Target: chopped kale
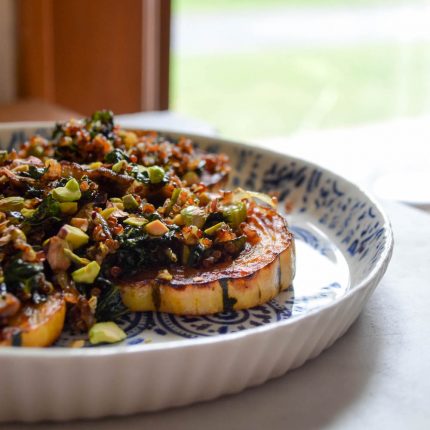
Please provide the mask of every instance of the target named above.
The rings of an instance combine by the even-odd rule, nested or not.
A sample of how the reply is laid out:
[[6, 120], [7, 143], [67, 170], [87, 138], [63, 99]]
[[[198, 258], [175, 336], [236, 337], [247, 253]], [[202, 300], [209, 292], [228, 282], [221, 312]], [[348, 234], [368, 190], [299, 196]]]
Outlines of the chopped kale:
[[119, 288], [111, 282], [105, 278], [99, 277], [97, 280], [96, 286], [100, 288], [101, 294], [98, 299], [96, 312], [95, 317], [98, 322], [107, 321], [114, 321], [116, 320], [127, 312], [127, 309], [123, 303], [121, 299]]
[[90, 133], [92, 139], [99, 134], [103, 135], [105, 137], [109, 140], [113, 141], [115, 140], [115, 136], [113, 132], [114, 126], [114, 116], [112, 112], [108, 110], [101, 110], [94, 113], [86, 122], [86, 126]]
[[[55, 149], [54, 158], [60, 160], [74, 160], [78, 155], [78, 146], [75, 137], [70, 135], [66, 133], [67, 124], [57, 123], [53, 131], [52, 135], [52, 139], [55, 144], [54, 147]], [[69, 141], [67, 145], [63, 141], [61, 145], [57, 145], [64, 136], [69, 136]]]
[[206, 166], [206, 160], [203, 159], [202, 161], [201, 159], [195, 171], [200, 175], [203, 174], [204, 171]]
[[[133, 177], [139, 182], [146, 184], [153, 184], [155, 183], [151, 181], [151, 177], [148, 169], [141, 166], [140, 167], [136, 164], [130, 163], [129, 166], [131, 166], [131, 170], [128, 171], [128, 174]], [[169, 182], [169, 177], [168, 173], [165, 173], [161, 180], [157, 181], [156, 185], [164, 185]]]
[[27, 198], [39, 198], [43, 197], [44, 193], [44, 191], [36, 187], [31, 186], [27, 186], [27, 188], [24, 195], [26, 199]]
[[5, 271], [5, 283], [9, 292], [20, 298], [29, 297], [37, 304], [46, 301], [47, 295], [42, 291], [46, 283], [43, 264], [26, 262], [20, 258], [15, 258], [7, 264]]
[[50, 195], [48, 195], [37, 208], [33, 215], [24, 221], [24, 225], [30, 226], [34, 228], [38, 227], [43, 228], [45, 227], [56, 228], [59, 221], [61, 221], [61, 213], [60, 204]]
[[64, 124], [60, 123], [56, 123], [52, 134], [52, 138], [53, 140], [57, 140], [64, 136]]
[[199, 266], [200, 263], [203, 258], [205, 253], [205, 249], [201, 244], [197, 244], [191, 248], [189, 257], [187, 263], [187, 265], [191, 267], [195, 267]]
[[[33, 179], [38, 180], [47, 172], [48, 168], [43, 168], [45, 167], [39, 168], [35, 166], [31, 165], [30, 164], [28, 171], [26, 172], [22, 172], [21, 171], [20, 176], [27, 177], [29, 177]], [[35, 188], [29, 185], [27, 185], [27, 189], [25, 192], [26, 196], [30, 197], [29, 194], [30, 193], [34, 192]]]
[[101, 124], [112, 127], [114, 120], [114, 115], [112, 111], [108, 110], [99, 110], [101, 111], [96, 111], [91, 117], [90, 123], [100, 122]]
[[74, 137], [70, 143], [71, 144], [56, 146], [54, 156], [55, 159], [62, 160], [74, 160], [75, 158], [79, 156], [78, 151], [78, 146]]
[[136, 165], [132, 165], [132, 168], [128, 173], [133, 177], [139, 182], [146, 184], [150, 184], [151, 182], [149, 176], [149, 174], [147, 170], [139, 170], [139, 167]]
[[122, 160], [124, 160], [129, 161], [129, 157], [127, 156], [123, 150], [117, 148], [105, 155], [105, 161], [108, 163], [114, 164]]
[[170, 260], [166, 253], [167, 248], [175, 250], [178, 246], [177, 240], [174, 235], [176, 233], [172, 230], [161, 237], [153, 237], [144, 232], [139, 227], [127, 226], [123, 234], [118, 239], [120, 246], [116, 253], [111, 255], [106, 258], [103, 264], [102, 271], [106, 276], [109, 276], [109, 271], [111, 267], [116, 266], [122, 268], [122, 273], [127, 276], [131, 276], [137, 273], [146, 267], [158, 267], [169, 264]]
[[225, 220], [224, 219], [222, 212], [213, 212], [209, 214], [204, 225], [204, 229], [206, 229], [215, 225]]
[[48, 168], [38, 168], [32, 165], [30, 165], [29, 168], [28, 172], [27, 172], [29, 177], [30, 177], [37, 180], [39, 179], [47, 172]]

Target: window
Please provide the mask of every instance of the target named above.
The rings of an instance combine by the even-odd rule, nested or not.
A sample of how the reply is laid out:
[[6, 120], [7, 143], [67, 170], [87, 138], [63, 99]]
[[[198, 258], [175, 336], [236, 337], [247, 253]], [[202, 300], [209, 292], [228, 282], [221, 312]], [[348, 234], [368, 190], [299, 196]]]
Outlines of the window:
[[172, 63], [171, 109], [211, 123], [225, 136], [249, 140], [286, 135], [304, 130], [346, 126], [385, 120], [396, 117], [416, 116], [430, 111], [430, 9], [427, 2], [411, 0], [213, 0], [206, 2], [195, 0], [173, 0]]

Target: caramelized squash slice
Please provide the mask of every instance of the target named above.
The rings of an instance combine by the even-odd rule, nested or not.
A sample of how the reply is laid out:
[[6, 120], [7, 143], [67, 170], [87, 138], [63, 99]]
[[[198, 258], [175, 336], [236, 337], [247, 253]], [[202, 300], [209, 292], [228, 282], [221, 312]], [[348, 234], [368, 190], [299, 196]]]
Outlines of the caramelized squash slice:
[[291, 285], [295, 270], [295, 250], [292, 234], [288, 231], [285, 219], [271, 208], [262, 207], [247, 220], [257, 231], [260, 239], [258, 243], [252, 245], [247, 243], [245, 248], [232, 263], [215, 265], [209, 269], [196, 269], [177, 267], [169, 270], [173, 278], [169, 281], [156, 279], [156, 271], [144, 269], [141, 274], [119, 284], [123, 303], [132, 311], [157, 311], [183, 315], [201, 315], [250, 308], [269, 301]]
[[24, 305], [18, 313], [8, 320], [8, 328], [0, 329], [0, 346], [9, 346], [14, 345], [18, 346], [39, 347], [44, 347], [52, 345], [60, 335], [63, 329], [65, 319], [66, 305], [64, 300], [61, 295], [57, 294], [48, 297], [46, 302], [38, 305], [32, 304]]

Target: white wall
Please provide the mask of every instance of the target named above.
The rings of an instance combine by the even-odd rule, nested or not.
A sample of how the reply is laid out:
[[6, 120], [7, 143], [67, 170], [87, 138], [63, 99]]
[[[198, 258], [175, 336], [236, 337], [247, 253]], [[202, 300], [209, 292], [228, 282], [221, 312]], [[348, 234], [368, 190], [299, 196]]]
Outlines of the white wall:
[[15, 99], [16, 91], [16, 51], [15, 10], [15, 5], [14, 0], [0, 0], [0, 103], [4, 103], [12, 101]]

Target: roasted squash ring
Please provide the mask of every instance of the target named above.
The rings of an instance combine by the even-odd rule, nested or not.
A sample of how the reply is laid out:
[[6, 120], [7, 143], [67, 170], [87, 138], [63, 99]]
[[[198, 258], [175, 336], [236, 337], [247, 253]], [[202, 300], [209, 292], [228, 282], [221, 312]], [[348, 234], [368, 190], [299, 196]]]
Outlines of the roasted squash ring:
[[173, 277], [171, 281], [157, 280], [155, 271], [145, 270], [138, 276], [122, 281], [119, 285], [123, 302], [131, 311], [158, 311], [182, 315], [202, 315], [250, 308], [267, 302], [291, 285], [295, 270], [295, 250], [292, 234], [288, 231], [285, 219], [271, 208], [261, 207], [248, 221], [257, 231], [261, 241], [252, 245], [248, 243], [243, 251], [232, 263], [216, 265], [209, 270], [178, 267], [169, 270]]
[[64, 300], [60, 294], [55, 294], [48, 297], [46, 302], [39, 304], [27, 304], [22, 307], [19, 312], [8, 321], [8, 325], [0, 334], [0, 346], [11, 346], [44, 347], [49, 346], [57, 340], [63, 330], [66, 311], [66, 305]]

